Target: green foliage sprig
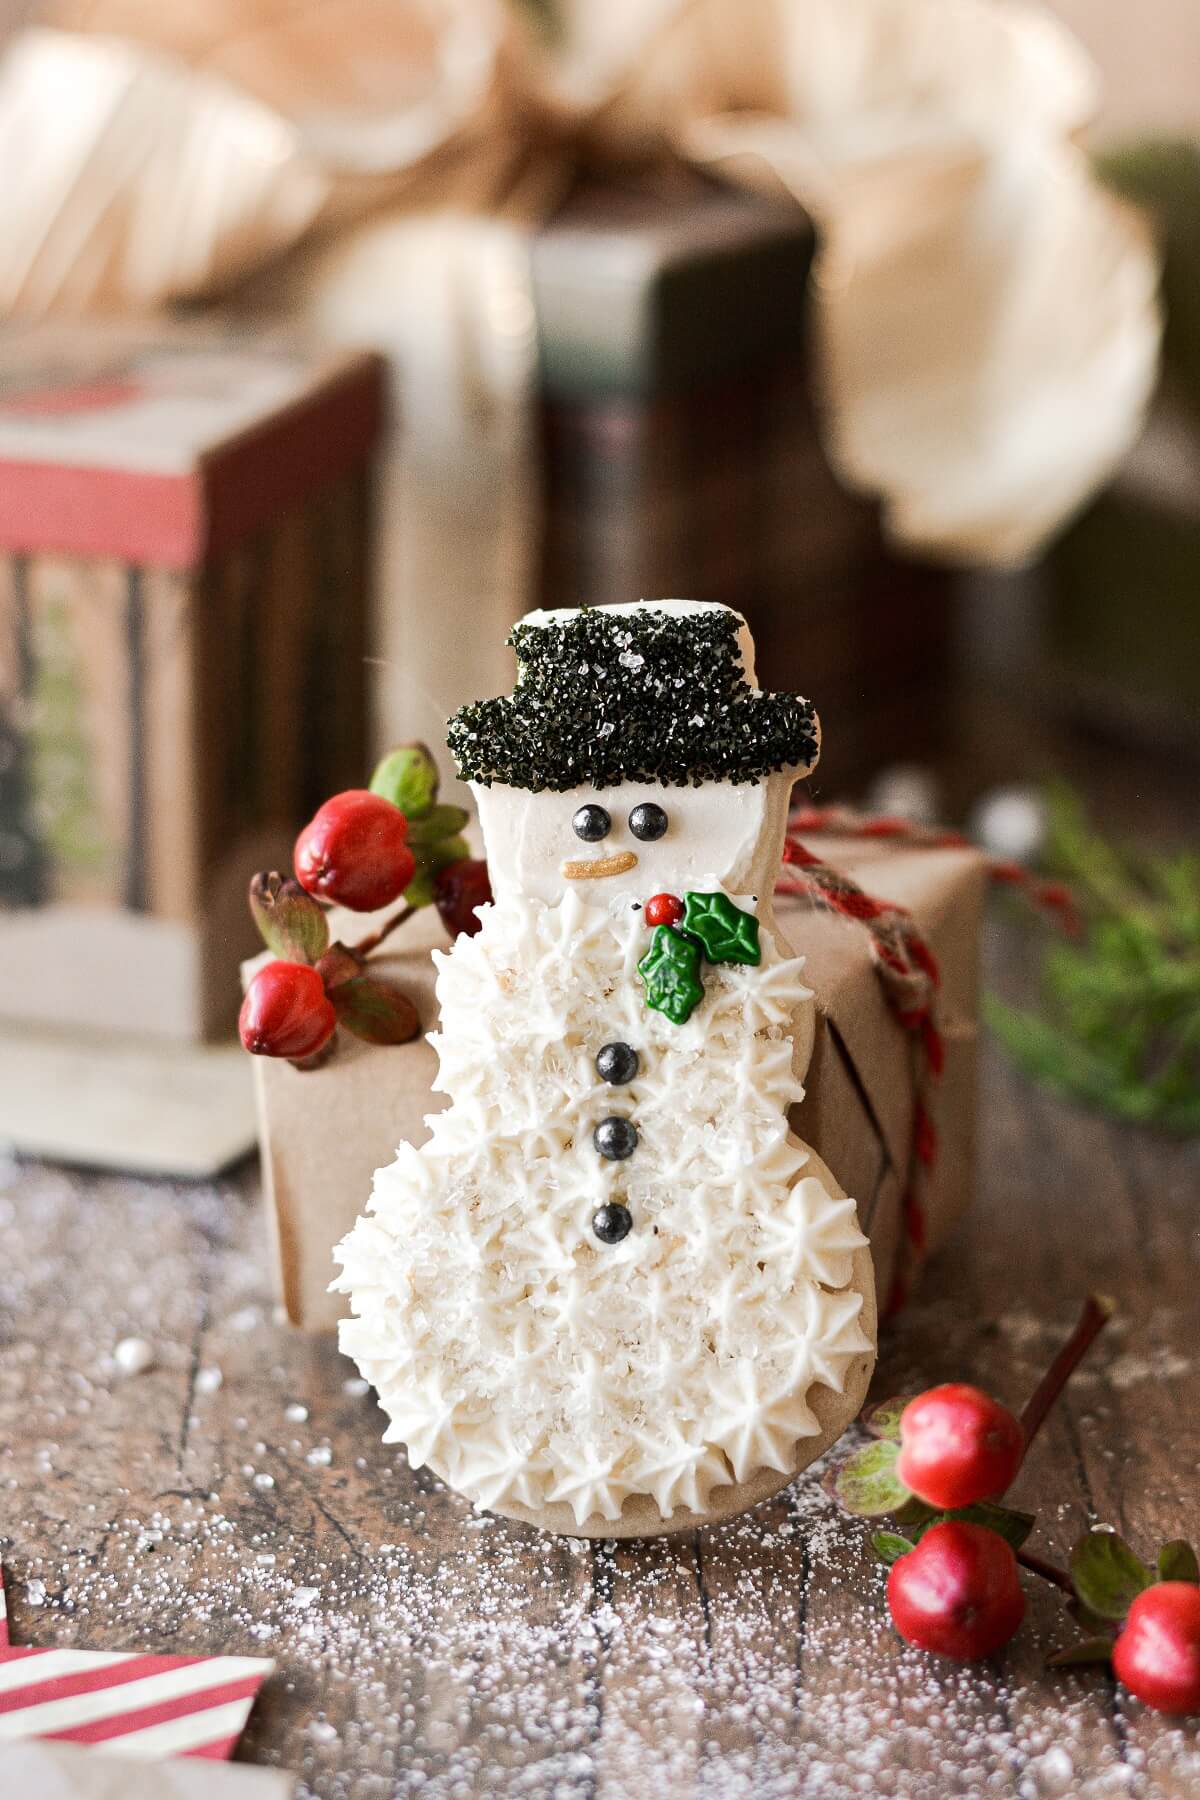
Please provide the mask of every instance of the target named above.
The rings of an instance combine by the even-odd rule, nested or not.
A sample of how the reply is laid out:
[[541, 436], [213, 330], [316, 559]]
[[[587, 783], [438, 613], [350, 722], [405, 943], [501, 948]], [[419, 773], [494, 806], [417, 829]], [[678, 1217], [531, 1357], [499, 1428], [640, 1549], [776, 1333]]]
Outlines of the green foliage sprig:
[[1045, 1085], [1124, 1120], [1189, 1135], [1200, 1133], [1200, 854], [1153, 854], [1108, 842], [1090, 828], [1079, 800], [1066, 789], [1051, 791], [1047, 862], [1075, 891], [1085, 928], [1079, 941], [1047, 947], [1040, 970], [1043, 1011], [1031, 1012], [1011, 1007], [992, 994], [985, 997], [984, 1018], [1017, 1065]]

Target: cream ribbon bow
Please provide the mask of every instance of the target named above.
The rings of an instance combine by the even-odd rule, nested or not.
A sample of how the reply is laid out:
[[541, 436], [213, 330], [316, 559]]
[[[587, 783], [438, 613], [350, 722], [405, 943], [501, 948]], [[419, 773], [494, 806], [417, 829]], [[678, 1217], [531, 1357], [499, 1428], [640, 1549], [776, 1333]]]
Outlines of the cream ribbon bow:
[[[241, 304], [299, 311], [336, 339], [378, 342], [392, 352], [406, 420], [390, 469], [387, 656], [394, 668], [387, 709], [398, 727], [430, 730], [459, 699], [505, 685], [493, 648], [526, 603], [537, 494], [531, 433], [534, 350], [527, 238], [569, 185], [582, 145], [591, 158], [667, 153], [746, 184], [794, 194], [817, 219], [822, 244], [815, 285], [828, 452], [845, 479], [879, 496], [896, 539], [922, 552], [1004, 564], [1029, 556], [1108, 474], [1135, 437], [1154, 378], [1159, 334], [1155, 257], [1142, 223], [1094, 181], [1076, 137], [1096, 105], [1095, 75], [1076, 43], [1042, 11], [1014, 0], [562, 0], [560, 41], [548, 50], [502, 0], [332, 0], [286, 9], [266, 0], [181, 9], [141, 0], [77, 0], [62, 29], [22, 33], [0, 69], [0, 167], [23, 171], [0, 192], [0, 311], [23, 315], [145, 308], [241, 287]], [[471, 624], [431, 655], [422, 621], [437, 615]]]

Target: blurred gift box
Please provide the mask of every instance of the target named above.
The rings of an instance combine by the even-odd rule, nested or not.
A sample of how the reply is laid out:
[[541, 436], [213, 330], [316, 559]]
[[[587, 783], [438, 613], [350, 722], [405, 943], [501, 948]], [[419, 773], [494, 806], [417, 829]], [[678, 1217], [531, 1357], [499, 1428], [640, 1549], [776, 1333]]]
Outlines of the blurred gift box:
[[934, 753], [941, 745], [948, 675], [951, 590], [946, 572], [892, 554], [883, 542], [877, 506], [852, 494], [834, 478], [820, 444], [809, 334], [808, 291], [814, 232], [803, 210], [674, 171], [671, 181], [642, 189], [615, 182], [582, 185], [534, 241], [532, 264], [539, 350], [544, 518], [538, 575], [539, 605], [598, 604], [650, 594], [674, 594], [735, 605], [753, 624], [764, 685], [803, 691], [839, 728], [819, 771], [822, 792], [845, 794], [886, 761]]
[[288, 857], [294, 828], [332, 789], [360, 780], [367, 754], [363, 658], [367, 632], [371, 459], [383, 411], [380, 366], [371, 355], [333, 355], [160, 324], [153, 327], [10, 328], [0, 335], [0, 1016], [49, 1024], [128, 1030], [195, 1041], [231, 1027], [238, 1001], [237, 960], [255, 943], [244, 900], [249, 874]]
[[1052, 549], [1040, 574], [1044, 624], [1037, 692], [1049, 717], [1085, 727], [1095, 736], [1200, 758], [1200, 614], [1196, 605], [1200, 571], [1200, 429], [1185, 414], [1162, 407], [1111, 488], [1075, 522]]

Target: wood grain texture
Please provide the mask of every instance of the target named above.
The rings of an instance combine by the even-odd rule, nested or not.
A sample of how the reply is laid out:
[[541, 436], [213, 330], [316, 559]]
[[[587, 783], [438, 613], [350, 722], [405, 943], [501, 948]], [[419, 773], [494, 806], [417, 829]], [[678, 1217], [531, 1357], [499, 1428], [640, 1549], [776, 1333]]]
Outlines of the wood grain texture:
[[[1198, 1727], [1152, 1716], [1099, 1675], [1046, 1675], [1042, 1659], [1072, 1631], [1053, 1591], [1029, 1579], [1029, 1623], [1000, 1659], [966, 1672], [904, 1650], [890, 1630], [865, 1533], [835, 1513], [813, 1470], [744, 1519], [674, 1539], [588, 1545], [483, 1518], [379, 1442], [383, 1419], [331, 1345], [274, 1324], [254, 1179], [218, 1190], [107, 1180], [29, 1164], [4, 1169], [0, 1208], [0, 1545], [8, 1568], [14, 1641], [168, 1650], [270, 1651], [280, 1662], [242, 1746], [245, 1758], [299, 1770], [301, 1794], [331, 1800], [512, 1795], [544, 1800], [885, 1795], [1191, 1795], [1200, 1790]], [[1146, 1554], [1166, 1537], [1198, 1533], [1200, 1149], [1122, 1130], [1034, 1093], [989, 1054], [984, 1067], [980, 1202], [936, 1261], [903, 1321], [885, 1332], [876, 1394], [966, 1375], [1019, 1405], [1068, 1328], [1089, 1285], [1115, 1293], [1121, 1313], [1048, 1423], [1013, 1498], [1040, 1511], [1036, 1547], [1060, 1559], [1089, 1520], [1114, 1523]], [[117, 1339], [134, 1331], [156, 1344], [157, 1367], [122, 1383], [106, 1361]], [[46, 1603], [30, 1605], [29, 1581], [45, 1582]]]

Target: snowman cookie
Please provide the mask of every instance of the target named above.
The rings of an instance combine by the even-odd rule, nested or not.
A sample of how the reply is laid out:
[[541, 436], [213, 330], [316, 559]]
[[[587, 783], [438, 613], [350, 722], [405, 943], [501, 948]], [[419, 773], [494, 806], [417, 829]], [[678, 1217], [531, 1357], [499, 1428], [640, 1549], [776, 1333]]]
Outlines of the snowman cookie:
[[874, 1359], [875, 1313], [870, 1254], [854, 1208], [818, 1157], [787, 1129], [812, 1047], [814, 998], [772, 915], [791, 783], [816, 762], [820, 727], [808, 701], [753, 688], [752, 646], [742, 618], [725, 607], [666, 601], [529, 615], [513, 632], [520, 673], [513, 696], [467, 706], [450, 722], [449, 745], [477, 800], [495, 898], [477, 932], [438, 956], [440, 1090], [451, 1098], [420, 1149], [407, 1145], [376, 1175], [370, 1207], [336, 1251], [352, 1310], [340, 1342], [378, 1391], [392, 1440], [481, 1507], [567, 1534], [608, 1537], [680, 1530], [731, 1516], [775, 1491], [839, 1437], [860, 1408]]

